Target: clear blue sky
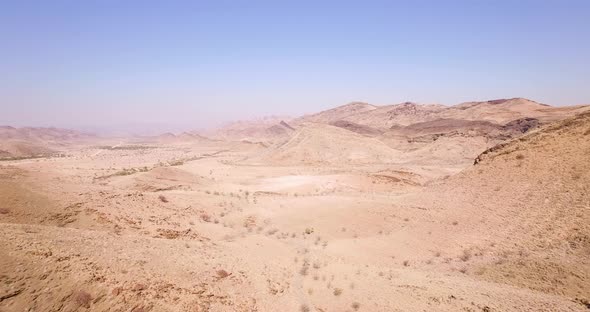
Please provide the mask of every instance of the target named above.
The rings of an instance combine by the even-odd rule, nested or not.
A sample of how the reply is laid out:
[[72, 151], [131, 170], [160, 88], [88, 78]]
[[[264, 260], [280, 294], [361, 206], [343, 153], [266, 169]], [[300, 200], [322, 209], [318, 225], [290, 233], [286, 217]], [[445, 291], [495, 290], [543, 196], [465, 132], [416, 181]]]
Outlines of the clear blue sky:
[[90, 125], [108, 126], [129, 123], [159, 123], [201, 128], [226, 120], [272, 114], [298, 114], [317, 111], [357, 100], [378, 104], [389, 104], [407, 101], [426, 103], [456, 104], [465, 101], [512, 97], [524, 97], [555, 105], [590, 103], [590, 1], [213, 1], [16, 1], [0, 1], [0, 124], [73, 126]]

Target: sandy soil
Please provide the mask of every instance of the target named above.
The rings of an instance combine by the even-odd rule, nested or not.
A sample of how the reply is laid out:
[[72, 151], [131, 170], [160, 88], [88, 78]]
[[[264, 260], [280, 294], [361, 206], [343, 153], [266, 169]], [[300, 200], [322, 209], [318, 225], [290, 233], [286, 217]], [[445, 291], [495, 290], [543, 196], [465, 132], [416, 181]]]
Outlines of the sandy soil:
[[[444, 149], [453, 144], [429, 145], [428, 151], [407, 151], [395, 159], [365, 158], [361, 161], [323, 162], [319, 159], [302, 164], [281, 159], [300, 156], [290, 150], [294, 143], [276, 149], [275, 155], [259, 144], [219, 141], [136, 143], [113, 141], [111, 146], [84, 144], [69, 148], [65, 157], [0, 161], [0, 311], [480, 311], [588, 311], [590, 296], [590, 114], [550, 125], [481, 154], [474, 165], [469, 153]], [[330, 158], [338, 146], [323, 136], [318, 141], [329, 146]], [[368, 151], [380, 155], [389, 147], [375, 144]], [[340, 144], [346, 141], [338, 129], [328, 128]], [[459, 161], [435, 161], [440, 153]], [[367, 142], [354, 134], [356, 146]], [[492, 144], [477, 143], [481, 152]]]

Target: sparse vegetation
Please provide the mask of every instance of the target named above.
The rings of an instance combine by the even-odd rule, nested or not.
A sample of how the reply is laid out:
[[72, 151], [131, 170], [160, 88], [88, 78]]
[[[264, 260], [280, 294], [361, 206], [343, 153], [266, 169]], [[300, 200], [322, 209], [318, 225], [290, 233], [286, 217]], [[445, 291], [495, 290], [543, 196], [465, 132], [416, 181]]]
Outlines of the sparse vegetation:
[[[492, 135], [482, 142], [481, 131], [503, 132], [505, 122], [469, 120], [469, 133], [461, 129], [441, 136], [434, 149], [429, 146], [434, 136], [421, 137], [419, 146], [407, 141], [423, 112], [397, 125], [395, 106], [379, 109], [367, 105], [366, 119], [391, 109], [391, 118], [378, 125], [383, 133], [369, 136], [370, 142], [383, 147], [388, 154], [374, 159], [368, 141], [352, 149], [348, 145], [351, 133], [332, 125], [296, 123], [296, 139], [290, 132], [265, 147], [211, 140], [206, 143], [172, 141], [153, 151], [102, 151], [63, 144], [71, 154], [68, 158], [0, 164], [0, 219], [5, 237], [2, 245], [8, 253], [9, 293], [0, 295], [9, 306], [42, 306], [47, 296], [42, 289], [57, 289], [56, 298], [65, 302], [51, 303], [49, 309], [152, 311], [164, 308], [206, 311], [236, 308], [242, 310], [268, 309], [273, 303], [286, 305], [287, 309], [307, 311], [358, 311], [362, 300], [363, 310], [461, 309], [486, 310], [484, 304], [493, 304], [493, 310], [524, 310], [537, 307], [576, 309], [572, 298], [586, 294], [588, 232], [587, 195], [588, 164], [582, 156], [589, 144], [578, 128], [575, 140], [566, 132], [534, 138], [535, 133], [512, 137], [505, 146], [487, 155], [477, 167], [470, 167], [469, 153], [503, 140]], [[312, 126], [341, 135], [338, 145], [355, 160], [339, 159], [341, 150], [329, 150], [330, 161], [316, 162], [314, 149], [305, 150], [310, 162], [282, 164], [282, 159], [290, 157], [289, 148], [298, 143]], [[230, 153], [189, 164], [184, 157], [221, 147], [231, 148]], [[82, 268], [86, 272], [79, 282], [59, 288], [63, 281]], [[40, 287], [29, 287], [21, 283], [31, 276], [41, 281]], [[375, 174], [400, 177], [396, 181], [372, 180]], [[444, 107], [431, 106], [427, 118], [435, 118]], [[322, 150], [332, 141], [313, 137]], [[464, 120], [441, 120], [457, 129]], [[514, 166], [530, 164], [534, 157], [535, 165], [526, 172]], [[479, 106], [468, 104], [463, 115], [478, 119], [468, 111]], [[542, 123], [555, 117], [549, 115], [550, 107], [545, 107]], [[462, 144], [475, 143], [459, 153], [458, 138]], [[406, 151], [421, 158], [414, 164]], [[281, 157], [265, 158], [281, 149]], [[115, 178], [99, 181], [91, 179], [98, 176]], [[391, 146], [404, 140], [402, 150]], [[110, 270], [106, 258], [117, 262]], [[364, 141], [363, 135], [354, 135], [355, 141]], [[433, 151], [427, 159], [423, 151]], [[509, 118], [507, 111], [499, 120]], [[533, 150], [527, 145], [534, 139]], [[501, 158], [492, 158], [505, 151]]]

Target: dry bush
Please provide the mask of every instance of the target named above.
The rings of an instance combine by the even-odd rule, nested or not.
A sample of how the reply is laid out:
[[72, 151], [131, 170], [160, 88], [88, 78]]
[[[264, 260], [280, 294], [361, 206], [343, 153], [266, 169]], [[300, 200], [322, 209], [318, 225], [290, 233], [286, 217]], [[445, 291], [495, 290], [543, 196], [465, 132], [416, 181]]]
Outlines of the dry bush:
[[404, 260], [403, 263], [404, 266], [407, 267], [409, 266], [409, 260]]
[[87, 309], [90, 308], [90, 304], [92, 300], [92, 296], [88, 293], [84, 291], [79, 291], [74, 294], [74, 299], [75, 301], [78, 305], [79, 306], [87, 308]]
[[174, 161], [173, 161], [169, 163], [171, 167], [172, 166], [179, 166], [184, 164], [184, 161], [182, 160], [176, 160]]
[[300, 311], [303, 312], [309, 312], [310, 310], [310, 309], [307, 305], [303, 304], [302, 304], [300, 308]]
[[163, 195], [159, 195], [158, 198], [161, 202], [166, 203], [168, 203], [169, 202], [167, 198]]
[[335, 288], [333, 292], [334, 295], [336, 296], [340, 296], [342, 294], [343, 290], [340, 288]]
[[454, 226], [458, 225], [458, 221], [454, 221], [453, 220], [452, 225], [456, 225]]
[[304, 264], [300, 270], [299, 273], [304, 276], [307, 276], [308, 274], [309, 267], [308, 266]]
[[210, 222], [211, 220], [211, 216], [209, 214], [205, 213], [201, 213], [200, 216], [201, 220], [205, 221], [206, 222]]
[[130, 312], [147, 312], [146, 308], [145, 307], [141, 305], [136, 305], [138, 306], [133, 307]]
[[131, 289], [134, 291], [141, 291], [147, 289], [147, 286], [144, 284], [138, 283]]
[[231, 273], [229, 273], [226, 271], [222, 269], [216, 272], [218, 277], [221, 278], [225, 278], [231, 275]]
[[515, 158], [518, 160], [521, 160], [525, 158], [526, 157], [522, 154], [518, 154], [518, 156], [517, 154]]
[[356, 302], [353, 302], [351, 306], [354, 309], [352, 310], [358, 311], [360, 307], [360, 303]]
[[118, 286], [120, 287], [115, 287], [111, 292], [112, 295], [117, 296], [122, 293], [123, 289], [123, 287]]
[[471, 260], [472, 255], [471, 251], [467, 249], [466, 249], [462, 251], [464, 252], [463, 253], [460, 257], [461, 260], [465, 262], [467, 262], [470, 258]]

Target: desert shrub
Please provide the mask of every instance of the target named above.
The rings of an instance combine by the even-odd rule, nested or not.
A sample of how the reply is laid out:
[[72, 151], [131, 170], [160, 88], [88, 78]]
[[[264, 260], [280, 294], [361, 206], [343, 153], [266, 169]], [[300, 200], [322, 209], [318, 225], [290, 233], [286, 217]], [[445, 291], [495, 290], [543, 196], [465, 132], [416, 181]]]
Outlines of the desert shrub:
[[134, 291], [141, 291], [147, 289], [147, 286], [144, 284], [138, 283], [131, 289]]
[[342, 294], [343, 290], [340, 288], [335, 288], [333, 292], [334, 295], [336, 296], [340, 296]]
[[166, 203], [168, 203], [168, 199], [163, 195], [159, 195], [158, 198], [161, 202]]
[[404, 259], [403, 264], [405, 267], [409, 266], [409, 260], [405, 260]]
[[182, 160], [176, 160], [174, 161], [173, 161], [169, 163], [171, 167], [172, 166], [180, 166], [184, 164], [184, 161]]
[[460, 257], [461, 260], [465, 262], [467, 262], [470, 258], [471, 260], [472, 255], [471, 251], [467, 249], [466, 249], [462, 251], [464, 252], [463, 253]]
[[210, 222], [211, 220], [211, 216], [206, 213], [201, 213], [200, 216], [201, 220], [205, 221], [206, 222]]
[[74, 295], [74, 299], [75, 301], [79, 306], [87, 308], [87, 309], [90, 308], [90, 304], [92, 300], [92, 296], [88, 293], [82, 290], [77, 292]]
[[515, 158], [518, 160], [521, 160], [525, 158], [526, 157], [522, 154], [518, 154], [518, 156], [517, 154]]
[[360, 304], [357, 302], [353, 302], [351, 306], [354, 309], [352, 310], [358, 311], [360, 307]]
[[221, 278], [225, 278], [231, 275], [231, 273], [229, 273], [226, 271], [222, 269], [216, 272], [218, 277]]
[[309, 267], [307, 265], [303, 265], [299, 272], [299, 273], [304, 276], [307, 276], [308, 274]]

